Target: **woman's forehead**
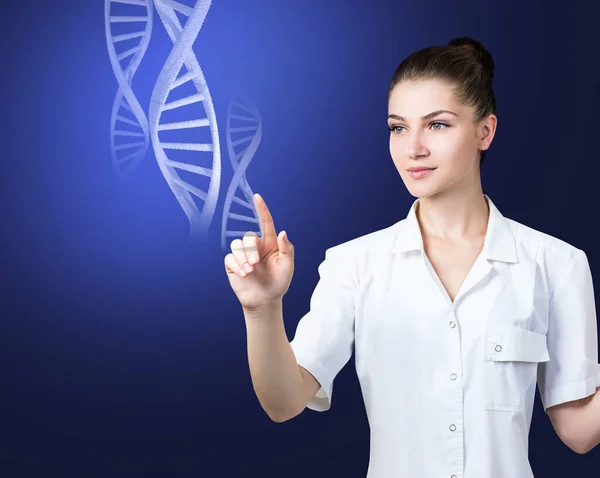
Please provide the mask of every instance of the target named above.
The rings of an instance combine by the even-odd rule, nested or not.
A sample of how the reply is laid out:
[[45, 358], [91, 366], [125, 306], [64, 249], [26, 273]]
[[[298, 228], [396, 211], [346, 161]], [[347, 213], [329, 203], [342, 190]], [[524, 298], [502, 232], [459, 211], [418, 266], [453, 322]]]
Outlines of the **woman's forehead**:
[[390, 97], [390, 101], [394, 100], [406, 102], [418, 95], [419, 101], [428, 98], [434, 97], [437, 99], [446, 99], [449, 101], [455, 101], [455, 87], [447, 82], [439, 80], [419, 80], [417, 81], [403, 81], [395, 86], [391, 92]]
[[457, 113], [465, 107], [459, 103], [456, 97], [454, 87], [446, 82], [435, 80], [422, 80], [418, 81], [402, 82], [395, 86], [390, 95], [388, 103], [389, 114], [394, 114], [399, 116], [419, 118], [434, 111], [441, 110], [449, 110]]

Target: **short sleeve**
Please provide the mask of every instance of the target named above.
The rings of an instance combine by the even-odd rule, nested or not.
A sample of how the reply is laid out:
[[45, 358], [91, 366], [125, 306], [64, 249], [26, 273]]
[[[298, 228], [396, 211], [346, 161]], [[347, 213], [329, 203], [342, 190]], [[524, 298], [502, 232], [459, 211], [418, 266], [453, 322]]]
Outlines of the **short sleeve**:
[[328, 411], [331, 405], [334, 378], [349, 360], [352, 356], [354, 341], [354, 322], [355, 312], [354, 308], [356, 283], [339, 256], [330, 247], [325, 254], [325, 260], [318, 266], [319, 280], [311, 296], [309, 311], [299, 320], [294, 338], [290, 343], [298, 364], [310, 372], [317, 380], [321, 386], [306, 407], [316, 411]]
[[598, 328], [591, 272], [586, 254], [581, 249], [576, 248], [567, 267], [561, 273], [555, 290], [551, 291], [549, 306], [547, 341], [549, 360], [538, 365], [538, 385], [544, 410], [554, 405], [583, 398], [593, 394], [600, 385], [600, 366], [598, 362]]

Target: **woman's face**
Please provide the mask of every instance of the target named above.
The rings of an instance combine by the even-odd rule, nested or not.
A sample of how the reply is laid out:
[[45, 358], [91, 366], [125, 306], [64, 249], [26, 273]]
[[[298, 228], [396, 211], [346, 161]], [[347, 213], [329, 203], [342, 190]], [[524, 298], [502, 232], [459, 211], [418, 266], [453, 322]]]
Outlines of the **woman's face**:
[[[473, 124], [474, 108], [460, 104], [454, 96], [451, 85], [438, 80], [421, 80], [419, 81], [405, 81], [396, 85], [390, 95], [388, 106], [388, 127], [392, 129], [390, 133], [390, 152], [395, 165], [410, 194], [415, 197], [427, 197], [458, 188], [469, 187], [480, 180], [480, 150], [487, 150], [495, 132], [496, 120], [495, 115], [489, 115], [477, 125]], [[408, 171], [412, 168], [434, 168], [420, 173]], [[442, 109], [448, 111], [435, 114]]]

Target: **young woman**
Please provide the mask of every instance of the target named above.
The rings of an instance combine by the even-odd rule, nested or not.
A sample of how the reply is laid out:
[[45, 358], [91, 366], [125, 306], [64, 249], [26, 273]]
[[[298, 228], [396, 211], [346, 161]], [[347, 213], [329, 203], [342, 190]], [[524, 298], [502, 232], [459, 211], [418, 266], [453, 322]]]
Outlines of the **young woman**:
[[390, 153], [407, 190], [416, 198], [406, 218], [389, 227], [327, 249], [319, 270], [320, 278], [311, 299], [309, 312], [300, 320], [294, 339], [288, 343], [283, 324], [282, 299], [290, 284], [294, 267], [294, 249], [284, 233], [278, 235], [265, 202], [256, 194], [255, 201], [261, 217], [261, 238], [250, 232], [232, 243], [224, 262], [230, 283], [243, 307], [247, 327], [250, 370], [256, 394], [268, 415], [276, 422], [287, 421], [307, 408], [321, 412], [330, 409], [334, 379], [353, 353], [372, 435], [368, 478], [406, 477], [497, 478], [533, 476], [528, 459], [528, 437], [537, 383], [543, 405], [561, 441], [578, 453], [585, 453], [600, 443], [600, 366], [598, 362], [597, 323], [591, 274], [585, 253], [570, 244], [504, 217], [481, 188], [480, 165], [496, 131], [495, 100], [492, 88], [494, 65], [491, 55], [478, 41], [459, 37], [446, 46], [426, 48], [407, 57], [395, 70], [389, 92]]

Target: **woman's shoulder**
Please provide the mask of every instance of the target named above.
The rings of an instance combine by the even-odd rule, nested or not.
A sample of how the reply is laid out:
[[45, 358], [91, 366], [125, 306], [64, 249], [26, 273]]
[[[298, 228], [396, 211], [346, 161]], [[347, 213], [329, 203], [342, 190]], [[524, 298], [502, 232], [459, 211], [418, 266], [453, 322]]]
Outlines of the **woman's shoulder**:
[[391, 249], [399, 224], [403, 221], [398, 222], [380, 229], [355, 237], [329, 247], [326, 252], [337, 255], [348, 256], [353, 256], [370, 251], [382, 251]]
[[582, 252], [579, 248], [565, 240], [551, 234], [521, 223], [515, 220], [506, 218], [509, 223], [514, 235], [515, 241], [518, 248], [530, 253], [540, 260], [551, 260], [561, 262], [566, 261], [570, 261], [575, 254]]

